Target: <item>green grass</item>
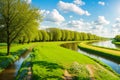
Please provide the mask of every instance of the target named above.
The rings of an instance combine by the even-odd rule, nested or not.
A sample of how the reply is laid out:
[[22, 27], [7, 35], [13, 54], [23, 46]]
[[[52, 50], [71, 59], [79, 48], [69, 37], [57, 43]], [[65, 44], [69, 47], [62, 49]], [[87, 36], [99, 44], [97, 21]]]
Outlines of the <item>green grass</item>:
[[86, 65], [80, 64], [76, 62], [75, 62], [70, 66], [69, 70], [68, 68], [69, 73], [74, 75], [73, 80], [90, 80], [88, 76], [89, 76], [89, 73], [87, 69], [86, 70]]
[[[116, 77], [112, 74], [111, 73], [111, 77], [109, 73], [108, 75], [108, 71], [107, 71], [100, 66], [101, 65], [95, 65], [97, 66], [93, 66], [94, 72], [95, 80], [119, 80], [120, 78]], [[104, 76], [103, 77], [103, 75], [104, 75]]]
[[22, 45], [20, 44], [16, 44], [16, 45], [11, 47], [11, 51], [9, 52], [12, 53], [8, 56], [6, 56], [6, 48], [0, 49], [0, 72], [1, 72], [11, 64], [21, 56], [22, 54], [23, 53], [31, 46], [35, 43], [30, 43], [32, 44], [26, 44]]
[[[101, 56], [112, 60], [111, 60], [119, 63], [120, 60], [120, 51], [119, 50], [109, 49], [110, 48], [98, 47], [98, 46], [94, 46], [89, 44], [90, 42], [88, 41], [88, 42], [83, 42], [79, 44], [79, 46], [80, 48], [93, 54]], [[89, 45], [88, 44], [89, 44]]]
[[[18, 50], [22, 50], [27, 48], [35, 44], [33, 43], [29, 43], [31, 44], [23, 44], [25, 45], [19, 44], [12, 44], [10, 52], [12, 56], [13, 55], [17, 53], [14, 53], [18, 51]], [[7, 49], [5, 45], [4, 48], [0, 49], [0, 55], [6, 55]]]
[[120, 42], [113, 41], [112, 43], [120, 45]]
[[[65, 42], [42, 42], [44, 43], [40, 43], [34, 48], [33, 53], [34, 56], [32, 61], [33, 65], [32, 70], [33, 68], [33, 79], [36, 80], [63, 80], [62, 75], [63, 77], [64, 70], [67, 69], [76, 79], [77, 80], [89, 80], [90, 75], [89, 77], [88, 70], [84, 67], [89, 64], [94, 66], [98, 69], [94, 71], [96, 72], [100, 69], [101, 69], [102, 72], [98, 75], [96, 74], [95, 76], [96, 80], [99, 79], [103, 80], [107, 80], [109, 77], [113, 77], [112, 78], [108, 80], [119, 80], [118, 76], [114, 75], [111, 71], [107, 70], [101, 66], [103, 68], [100, 68], [100, 66], [96, 65], [99, 63], [97, 63], [91, 59], [86, 56], [84, 56], [84, 55], [74, 51], [58, 46], [63, 43]], [[70, 72], [72, 71], [69, 71], [71, 69], [71, 65], [75, 62], [77, 62], [80, 66], [80, 70], [83, 70], [79, 73], [81, 74], [75, 74]], [[103, 72], [105, 73], [102, 73]], [[78, 77], [75, 77], [76, 76]]]
[[28, 68], [32, 66], [31, 62], [31, 58], [29, 56], [22, 64], [21, 68], [19, 70], [15, 80], [23, 80], [26, 76], [27, 78], [27, 76], [29, 69]]
[[[33, 61], [33, 76], [34, 78], [32, 79], [38, 80], [42, 80], [46, 79], [45, 80], [62, 79], [63, 71], [65, 69], [69, 68], [72, 63], [76, 61], [80, 63], [81, 64], [95, 64], [95, 62], [88, 58], [83, 55], [80, 54], [71, 50], [66, 49], [59, 46], [56, 46], [60, 44], [59, 42], [57, 43], [41, 43], [35, 48], [34, 49], [34, 53], [35, 57]], [[83, 61], [84, 59], [84, 63]]]

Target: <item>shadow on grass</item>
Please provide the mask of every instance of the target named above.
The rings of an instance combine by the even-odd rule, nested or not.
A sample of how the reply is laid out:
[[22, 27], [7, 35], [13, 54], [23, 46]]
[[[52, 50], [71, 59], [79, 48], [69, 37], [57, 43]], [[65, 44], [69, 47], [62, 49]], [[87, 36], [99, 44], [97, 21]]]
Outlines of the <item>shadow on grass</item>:
[[[23, 53], [26, 53], [24, 52], [28, 50], [26, 49], [22, 49], [18, 50], [14, 52], [9, 52], [11, 53], [9, 54], [14, 56], [15, 55], [19, 56]], [[0, 52], [0, 56], [7, 56], [7, 52]]]
[[49, 71], [53, 71], [55, 69], [64, 69], [64, 67], [55, 63], [51, 63], [46, 61], [35, 61], [37, 62], [33, 62], [33, 64], [36, 64], [47, 69]]
[[[61, 76], [63, 75], [59, 75], [58, 76], [59, 72], [62, 73], [63, 74], [62, 71], [64, 68], [63, 66], [56, 64], [58, 63], [53, 63], [45, 61], [35, 61], [37, 62], [33, 62], [33, 65], [41, 66], [40, 67], [42, 70], [42, 71], [38, 68], [38, 74], [33, 74], [33, 79], [31, 80], [49, 80], [47, 79], [54, 80], [63, 80]], [[42, 72], [43, 70], [44, 69], [44, 72]], [[39, 70], [40, 70], [40, 71], [39, 72]], [[44, 73], [45, 72], [47, 73]], [[39, 73], [40, 73], [40, 74], [39, 75]], [[42, 68], [43, 68], [43, 69], [42, 69]], [[60, 71], [59, 71], [59, 70], [60, 70]]]

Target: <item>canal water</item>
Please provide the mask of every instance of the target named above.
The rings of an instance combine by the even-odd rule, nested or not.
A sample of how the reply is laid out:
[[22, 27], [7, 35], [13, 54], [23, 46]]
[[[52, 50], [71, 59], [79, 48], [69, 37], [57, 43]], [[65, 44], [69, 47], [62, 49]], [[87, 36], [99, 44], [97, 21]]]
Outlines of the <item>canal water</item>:
[[29, 55], [30, 51], [27, 51], [21, 55], [21, 57], [12, 64], [7, 67], [9, 68], [7, 68], [1, 73], [0, 74], [0, 80], [14, 80], [17, 74], [17, 73], [21, 66], [23, 62]]
[[[82, 54], [89, 56], [89, 57], [97, 59], [111, 67], [114, 71], [120, 74], [120, 62], [118, 63], [114, 62], [113, 60], [102, 57], [94, 54], [92, 54], [88, 52], [84, 51], [79, 48], [78, 47], [78, 43], [65, 43], [67, 44], [62, 44], [61, 46], [66, 48], [74, 50], [80, 52]], [[98, 46], [102, 46], [110, 48], [120, 48], [117, 44], [117, 46], [111, 43], [111, 41], [104, 41], [100, 42], [96, 42], [91, 44]], [[111, 45], [112, 45], [112, 46], [111, 47]]]
[[100, 46], [109, 48], [120, 49], [120, 45], [114, 44], [113, 44], [111, 40], [107, 41], [94, 42], [92, 45]]

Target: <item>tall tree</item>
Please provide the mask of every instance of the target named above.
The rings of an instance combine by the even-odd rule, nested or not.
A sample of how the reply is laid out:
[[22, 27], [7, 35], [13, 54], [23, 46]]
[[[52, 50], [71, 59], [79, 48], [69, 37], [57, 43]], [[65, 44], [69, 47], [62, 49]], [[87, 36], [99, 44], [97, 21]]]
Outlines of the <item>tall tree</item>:
[[57, 28], [48, 28], [47, 31], [50, 32], [53, 37], [54, 42], [55, 41], [57, 41], [61, 40], [62, 34], [61, 30]]
[[[39, 9], [34, 8], [29, 4], [23, 0], [0, 0], [0, 21], [3, 21], [0, 24], [0, 26], [3, 25], [3, 28], [2, 28], [6, 35], [7, 49], [7, 55], [11, 54], [10, 53], [10, 49], [11, 43], [23, 33], [24, 33], [27, 28], [27, 31], [33, 29], [31, 25], [34, 23], [34, 24], [38, 24], [38, 22], [40, 22], [42, 18], [40, 15], [39, 11], [37, 10]], [[38, 26], [33, 26], [36, 27]]]

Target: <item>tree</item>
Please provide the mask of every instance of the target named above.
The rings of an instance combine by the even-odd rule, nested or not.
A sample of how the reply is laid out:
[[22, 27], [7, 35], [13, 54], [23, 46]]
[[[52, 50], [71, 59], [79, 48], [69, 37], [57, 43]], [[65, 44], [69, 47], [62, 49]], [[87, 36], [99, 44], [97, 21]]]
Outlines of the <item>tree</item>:
[[79, 33], [78, 32], [74, 32], [74, 39], [75, 41], [79, 41], [80, 39]]
[[[25, 36], [26, 34], [25, 32], [29, 31], [33, 31], [30, 29], [34, 29], [33, 27], [32, 28], [33, 24], [38, 24], [38, 22], [42, 21], [42, 17], [41, 17], [39, 12], [38, 9], [31, 7], [32, 6], [23, 0], [0, 0], [0, 22], [1, 20], [0, 26], [2, 26], [3, 24], [3, 26], [2, 30], [4, 31], [6, 35], [5, 34], [7, 45], [7, 55], [11, 54], [10, 53], [10, 47], [13, 41], [19, 37], [24, 34]], [[38, 27], [36, 26], [34, 26], [34, 27]]]
[[65, 30], [61, 30], [62, 35], [61, 40], [64, 41], [66, 36], [65, 34]]
[[65, 41], [69, 41], [70, 39], [70, 34], [69, 30], [65, 30]]
[[46, 41], [49, 40], [49, 36], [47, 32], [48, 31], [42, 30], [40, 30], [40, 31], [42, 35], [42, 41]]
[[39, 37], [38, 41], [42, 41], [43, 37], [41, 31], [38, 31], [38, 37]]
[[116, 35], [114, 39], [119, 42], [120, 42], [120, 35]]
[[57, 28], [49, 28], [48, 27], [47, 32], [50, 32], [53, 37], [54, 42], [55, 41], [57, 41], [61, 40], [62, 34], [61, 30]]

